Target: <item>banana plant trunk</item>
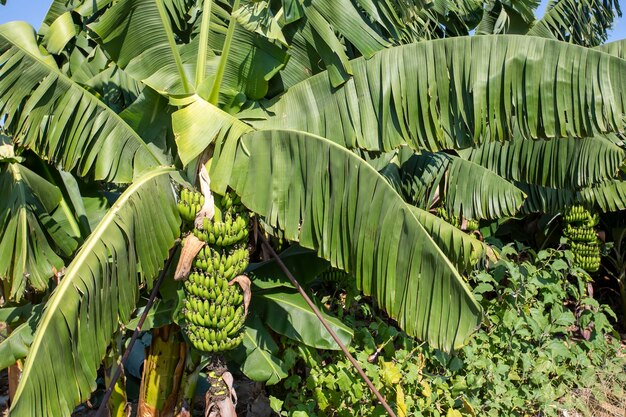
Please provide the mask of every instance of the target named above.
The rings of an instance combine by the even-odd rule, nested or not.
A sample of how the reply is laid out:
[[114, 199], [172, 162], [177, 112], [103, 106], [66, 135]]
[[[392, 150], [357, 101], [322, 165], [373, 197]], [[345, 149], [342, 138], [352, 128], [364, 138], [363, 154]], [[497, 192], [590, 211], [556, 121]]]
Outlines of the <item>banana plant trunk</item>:
[[186, 345], [181, 341], [179, 327], [173, 324], [152, 330], [152, 341], [145, 358], [137, 413], [137, 417], [174, 417], [182, 377], [185, 363]]
[[179, 392], [178, 411], [175, 417], [190, 417], [193, 404], [201, 369], [202, 367], [200, 355], [192, 349], [188, 349], [186, 358], [185, 359], [185, 367]]
[[[11, 404], [15, 395], [21, 374], [22, 371], [21, 366], [23, 361], [19, 360], [15, 364], [11, 365], [8, 369], [8, 377], [9, 399], [9, 404]], [[11, 327], [6, 325], [7, 337], [11, 332]]]

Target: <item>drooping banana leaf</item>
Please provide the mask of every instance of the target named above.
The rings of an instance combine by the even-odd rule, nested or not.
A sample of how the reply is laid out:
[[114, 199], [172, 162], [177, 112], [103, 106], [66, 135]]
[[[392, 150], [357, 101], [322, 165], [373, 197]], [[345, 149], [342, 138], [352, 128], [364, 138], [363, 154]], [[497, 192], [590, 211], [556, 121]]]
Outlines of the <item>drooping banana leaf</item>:
[[161, 0], [121, 0], [112, 6], [94, 23], [89, 26], [99, 37], [102, 45], [114, 62], [133, 77], [160, 92], [168, 92], [172, 94], [187, 94], [193, 92], [193, 75], [194, 67], [183, 63], [180, 50], [176, 43], [173, 27], [179, 23], [170, 21], [172, 17]]
[[494, 219], [515, 214], [521, 206], [525, 197], [523, 192], [506, 180], [494, 172], [472, 162], [450, 155], [439, 153], [414, 154], [400, 166], [405, 197], [408, 201], [425, 209], [429, 209], [433, 202], [434, 190], [440, 188], [447, 212], [455, 216], [461, 216], [468, 219]]
[[5, 127], [14, 134], [18, 144], [31, 149], [41, 156], [61, 165], [66, 170], [76, 170], [81, 177], [90, 173], [96, 179], [118, 182], [129, 182], [137, 175], [162, 163], [157, 156], [151, 152], [139, 135], [135, 132], [114, 112], [101, 101], [58, 70], [53, 57], [41, 53], [36, 43], [34, 31], [25, 23], [10, 23], [0, 26], [0, 115], [7, 115]]
[[587, 47], [595, 47], [605, 42], [608, 37], [608, 32], [611, 28], [616, 15], [621, 16], [619, 2], [615, 0], [549, 0], [544, 16], [528, 31], [528, 35], [556, 39]]
[[608, 43], [595, 47], [594, 49], [599, 51], [604, 52], [622, 59], [626, 59], [626, 39], [622, 39], [624, 40], [620, 40]]
[[582, 204], [589, 207], [594, 207], [602, 212], [612, 212], [626, 209], [626, 181], [622, 180], [610, 180], [590, 187], [574, 190], [565, 188], [559, 189], [538, 186], [518, 183], [518, 187], [524, 190], [528, 196], [521, 211], [523, 213], [531, 213], [535, 212], [548, 213], [557, 213], [562, 211], [566, 207], [576, 204]]
[[[301, 296], [296, 291], [283, 288], [279, 288], [255, 294], [253, 298], [252, 307], [259, 315], [267, 326], [276, 332], [306, 345], [320, 349], [339, 350], [339, 347]], [[352, 329], [335, 317], [328, 315], [321, 306], [320, 310], [328, 323], [344, 345], [350, 344], [354, 333]]]
[[317, 250], [319, 256], [329, 260], [332, 265], [355, 274], [359, 288], [366, 294], [374, 296], [378, 303], [410, 334], [430, 342], [434, 346], [449, 350], [461, 346], [479, 323], [480, 309], [462, 278], [420, 223], [412, 210], [378, 172], [354, 154], [328, 140], [301, 132], [285, 131], [260, 131], [244, 135], [236, 153], [232, 175], [229, 182], [248, 208], [264, 216], [272, 227], [280, 226], [288, 240], [299, 241], [301, 246]]
[[253, 312], [247, 317], [242, 344], [235, 350], [234, 355], [241, 364], [241, 371], [249, 378], [255, 381], [259, 381], [264, 382], [269, 385], [274, 385], [284, 378], [288, 377], [288, 370], [283, 361], [276, 357], [279, 352], [278, 346], [271, 336], [258, 315]]
[[[0, 371], [12, 365], [18, 361], [25, 358], [28, 354], [30, 346], [32, 343], [35, 331], [43, 310], [43, 304], [35, 306], [28, 305], [29, 308], [23, 311], [25, 321], [13, 328], [8, 337], [0, 342]], [[0, 309], [0, 317], [2, 314], [4, 309]]]
[[96, 387], [96, 375], [112, 335], [118, 328], [119, 322], [128, 322], [137, 301], [139, 284], [144, 283], [149, 287], [160, 269], [179, 233], [180, 220], [168, 174], [172, 172], [172, 168], [158, 168], [140, 177], [125, 191], [88, 238], [67, 269], [65, 275], [47, 303], [36, 331], [11, 410], [11, 416], [54, 416], [69, 415], [77, 404], [87, 399]]
[[18, 326], [10, 333], [6, 339], [0, 341], [0, 370], [6, 369], [27, 356], [34, 334], [37, 321], [33, 320], [34, 321], [24, 323]]
[[[119, 67], [136, 79], [143, 82], [162, 94], [177, 95], [195, 92], [207, 99], [220, 58], [216, 53], [223, 53], [225, 35], [230, 18], [229, 7], [217, 1], [212, 3], [208, 38], [200, 39], [200, 25], [204, 18], [201, 13], [195, 16], [193, 10], [195, 2], [168, 5], [156, 0], [125, 0], [116, 3], [96, 22], [89, 25], [102, 40], [102, 45]], [[220, 88], [221, 103], [230, 106], [239, 93], [252, 99], [262, 98], [267, 92], [269, 79], [283, 67], [288, 58], [283, 47], [271, 42], [260, 34], [236, 24], [223, 79]], [[208, 81], [208, 86], [194, 79], [201, 42], [209, 47], [200, 81]], [[179, 36], [178, 30], [187, 24], [185, 18], [192, 21], [186, 33]]]
[[43, 21], [42, 28], [42, 35], [46, 32], [48, 27], [51, 26], [58, 17], [67, 12], [75, 12], [84, 17], [92, 15], [104, 8], [114, 0], [53, 0]]
[[511, 139], [516, 125], [525, 137], [584, 137], [606, 132], [623, 130], [624, 106], [626, 90], [626, 61], [600, 52], [552, 40], [508, 35], [503, 36], [480, 36], [446, 39], [390, 48], [377, 53], [368, 60], [361, 58], [351, 61], [354, 76], [339, 88], [334, 88], [328, 73], [320, 73], [292, 87], [283, 95], [243, 114], [252, 125], [258, 128], [281, 128], [304, 131], [328, 138], [346, 147], [388, 151], [405, 143], [417, 150], [434, 150], [471, 147], [482, 141]]
[[60, 224], [53, 216], [62, 199], [61, 191], [54, 185], [19, 163], [0, 164], [0, 193], [3, 197], [0, 201], [0, 280], [9, 291], [5, 296], [19, 303], [27, 288], [31, 287], [40, 292], [47, 288], [51, 277], [62, 270], [64, 262], [60, 255], [70, 256], [78, 245], [69, 226]]
[[66, 12], [56, 18], [54, 22], [51, 24], [43, 38], [42, 42], [50, 53], [57, 54], [63, 50], [67, 44], [77, 33], [71, 12]]
[[472, 236], [469, 235], [437, 216], [416, 207], [411, 207], [412, 212], [437, 245], [445, 255], [455, 266], [458, 271], [468, 271], [477, 265], [478, 261], [484, 258], [494, 261], [499, 257], [492, 248]]
[[509, 180], [555, 188], [580, 188], [590, 186], [614, 177], [626, 160], [626, 151], [616, 144], [621, 143], [621, 138], [613, 134], [578, 139], [568, 138], [549, 140], [527, 140], [518, 136], [512, 141], [502, 143], [498, 142], [485, 143], [477, 148], [466, 150], [460, 154], [469, 160], [486, 168]]
[[538, 6], [540, 2], [537, 0], [499, 0], [495, 1], [490, 1], [485, 4], [482, 18], [476, 29], [476, 34], [480, 35], [503, 34], [521, 34], [526, 33], [531, 26], [535, 19], [534, 11]]

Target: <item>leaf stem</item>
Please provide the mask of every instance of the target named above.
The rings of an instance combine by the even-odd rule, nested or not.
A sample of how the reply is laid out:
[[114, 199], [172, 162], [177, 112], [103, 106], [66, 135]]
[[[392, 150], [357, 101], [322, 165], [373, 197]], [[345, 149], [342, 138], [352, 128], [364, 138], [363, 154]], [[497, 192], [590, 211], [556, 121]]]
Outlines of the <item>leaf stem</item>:
[[173, 32], [168, 18], [167, 13], [163, 4], [163, 0], [156, 0], [155, 2], [167, 37], [168, 43], [172, 51], [173, 56], [176, 63], [177, 67], [181, 80], [184, 92], [188, 95], [191, 91], [191, 89], [185, 73], [181, 58], [175, 41]]
[[235, 0], [232, 8], [230, 20], [220, 59], [219, 65], [216, 74], [215, 78], [208, 101], [213, 105], [217, 105], [221, 85], [225, 70], [226, 65], [235, 28], [236, 22], [233, 12], [239, 8], [240, 0]]
[[209, 30], [211, 15], [212, 0], [204, 0], [200, 33], [200, 41], [196, 66], [195, 81], [196, 89], [197, 91], [205, 76], [206, 66], [207, 46], [209, 34]]

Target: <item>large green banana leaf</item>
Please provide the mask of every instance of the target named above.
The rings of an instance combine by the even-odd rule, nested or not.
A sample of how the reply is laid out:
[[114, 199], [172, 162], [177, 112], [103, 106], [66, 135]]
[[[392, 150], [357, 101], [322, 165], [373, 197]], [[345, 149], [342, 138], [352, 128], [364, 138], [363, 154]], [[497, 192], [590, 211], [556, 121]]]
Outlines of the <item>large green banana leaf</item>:
[[[200, 13], [194, 15], [195, 2], [175, 2], [169, 7], [156, 0], [123, 0], [114, 4], [95, 22], [90, 25], [102, 40], [102, 46], [109, 54], [117, 65], [133, 77], [163, 94], [175, 95], [196, 93], [206, 98], [212, 86], [220, 58], [214, 53], [223, 51], [226, 31], [231, 18], [226, 6], [217, 1], [212, 5], [207, 37], [201, 37], [201, 25], [205, 17]], [[246, 29], [237, 23], [235, 27], [227, 61], [224, 67], [224, 78], [220, 80], [221, 103], [227, 106], [233, 106], [232, 100], [240, 100], [238, 93], [253, 100], [261, 98], [267, 93], [269, 80], [283, 67], [288, 58], [284, 48], [270, 41], [260, 34]], [[205, 46], [204, 63], [196, 75], [200, 48], [201, 44]], [[182, 27], [187, 25], [181, 33], [176, 32]], [[187, 26], [188, 19], [193, 23]]]
[[260, 318], [255, 312], [251, 312], [247, 319], [242, 343], [234, 353], [239, 357], [241, 365], [241, 371], [249, 378], [256, 381], [263, 381], [268, 385], [272, 385], [276, 384], [288, 376], [288, 369], [286, 364], [275, 355], [279, 355], [279, 348]]
[[525, 197], [522, 191], [496, 173], [477, 164], [454, 156], [442, 153], [425, 153], [413, 155], [401, 164], [400, 170], [403, 191], [406, 200], [428, 210], [433, 202], [434, 190], [440, 189], [441, 195], [445, 200], [445, 206], [448, 213], [470, 219], [494, 219], [507, 216], [513, 216], [521, 206]]
[[103, 8], [112, 2], [114, 0], [53, 0], [44, 19], [42, 26], [45, 32], [46, 28], [50, 26], [62, 15], [67, 12], [75, 12], [82, 16], [90, 16]]
[[[368, 0], [336, 1], [319, 1], [306, 4], [296, 1], [283, 2], [286, 21], [290, 23], [299, 20], [297, 24], [286, 25], [282, 28], [283, 36], [289, 40], [289, 60], [284, 70], [279, 73], [272, 92], [272, 96], [285, 90], [319, 72], [327, 70], [334, 86], [338, 86], [347, 80], [352, 72], [351, 64], [346, 60], [356, 58], [362, 54], [368, 56], [393, 44], [403, 44], [451, 36], [467, 35], [475, 20], [479, 20], [482, 13], [482, 1], [478, 0], [465, 1], [438, 0], [424, 4], [415, 1], [409, 2], [392, 0], [372, 2]], [[368, 44], [360, 47], [352, 45], [348, 39], [370, 39]], [[324, 30], [331, 20], [337, 24], [335, 34], [329, 29]], [[342, 39], [343, 43], [335, 36], [346, 32], [351, 35]], [[292, 9], [300, 10], [292, 17], [286, 17]], [[343, 14], [339, 19], [333, 16], [338, 13]], [[361, 13], [354, 13], [355, 6]], [[289, 8], [288, 3], [298, 7]], [[330, 46], [339, 44], [334, 49]]]
[[24, 166], [16, 162], [0, 164], [0, 201], [0, 281], [6, 290], [5, 298], [19, 302], [28, 286], [42, 292], [48, 287], [50, 278], [63, 269], [64, 261], [59, 255], [70, 256], [77, 247], [76, 237], [69, 226], [60, 224], [53, 216], [59, 208], [62, 198], [60, 189]]
[[[211, 187], [219, 193], [223, 193], [234, 168], [237, 143], [237, 138], [251, 131], [250, 127], [198, 97], [194, 97], [189, 105], [174, 113], [173, 118], [173, 125], [180, 157], [184, 164], [188, 163], [200, 154], [210, 144], [215, 143], [215, 157], [211, 166]], [[425, 211], [416, 209], [415, 214], [422, 225], [459, 270], [464, 270], [470, 267], [475, 260], [480, 258], [486, 254], [491, 256], [491, 251], [485, 245], [431, 214]]]
[[616, 15], [621, 16], [619, 2], [615, 0], [549, 0], [544, 16], [528, 31], [528, 35], [555, 39], [587, 47], [595, 47], [606, 41], [608, 37], [607, 31], [611, 28]]
[[614, 178], [626, 160], [626, 151], [618, 145], [622, 143], [621, 138], [613, 134], [579, 139], [568, 138], [549, 140], [526, 140], [518, 135], [513, 141], [484, 143], [477, 148], [461, 152], [463, 157], [492, 171], [509, 180], [555, 188], [578, 188], [587, 187]]
[[195, 66], [190, 64], [184, 64], [176, 41], [171, 19], [163, 1], [157, 0], [124, 0], [117, 2], [96, 22], [90, 26], [99, 37], [103, 47], [107, 51], [114, 62], [138, 80], [143, 82], [158, 91], [166, 91], [175, 94], [191, 93], [193, 89], [193, 74]]
[[534, 10], [537, 8], [540, 2], [537, 0], [497, 0], [495, 1], [484, 2], [483, 16], [480, 22], [476, 28], [476, 34], [480, 35], [503, 34], [521, 34], [525, 33], [535, 20]]
[[626, 39], [622, 39], [624, 40], [620, 40], [604, 44], [594, 48], [596, 50], [604, 52], [622, 59], [626, 59]]
[[608, 181], [589, 187], [576, 190], [564, 188], [560, 189], [544, 187], [519, 183], [517, 185], [526, 192], [528, 196], [522, 208], [521, 212], [526, 213], [538, 212], [545, 213], [557, 213], [562, 211], [566, 207], [576, 204], [583, 204], [589, 207], [593, 207], [602, 212], [611, 212], [615, 211], [626, 210], [626, 181], [622, 180], [608, 180]]
[[76, 404], [86, 400], [96, 387], [97, 372], [113, 333], [117, 330], [119, 323], [128, 321], [135, 307], [140, 283], [151, 285], [179, 234], [180, 221], [169, 176], [172, 168], [157, 168], [138, 178], [120, 197], [89, 237], [68, 267], [65, 275], [47, 303], [33, 339], [10, 414], [15, 417], [48, 416], [53, 417], [70, 415]]
[[81, 175], [92, 174], [95, 179], [119, 182], [129, 182], [138, 174], [161, 164], [160, 160], [146, 145], [140, 136], [135, 132], [114, 112], [96, 97], [59, 71], [52, 56], [42, 54], [36, 43], [34, 31], [26, 23], [11, 23], [0, 26], [0, 115], [7, 115], [6, 126], [15, 136], [18, 144], [31, 149], [41, 156], [61, 165], [66, 170], [75, 170]]
[[[277, 288], [256, 293], [252, 303], [254, 311], [262, 317], [263, 323], [277, 333], [302, 343], [319, 349], [336, 350], [340, 348], [324, 327], [308, 305], [297, 291], [284, 288]], [[344, 345], [349, 345], [354, 334], [353, 330], [337, 318], [326, 313], [323, 306], [320, 311], [329, 325], [338, 336]], [[315, 303], [316, 298], [312, 297]]]
[[26, 357], [33, 339], [37, 326], [43, 310], [43, 304], [33, 306], [30, 304], [24, 306], [9, 308], [0, 308], [0, 321], [4, 321], [7, 325], [12, 326], [12, 330], [6, 339], [0, 341], [0, 370], [3, 370], [10, 366], [14, 365], [17, 361]]
[[485, 258], [492, 260], [498, 259], [492, 248], [475, 238], [467, 234], [439, 217], [434, 215], [427, 211], [411, 206], [411, 210], [422, 226], [445, 255], [455, 266], [458, 271], [468, 271], [475, 266], [480, 259]]
[[37, 323], [37, 319], [32, 319], [31, 321], [22, 324], [13, 329], [9, 335], [3, 341], [1, 336], [0, 339], [0, 370], [3, 370], [13, 365], [18, 361], [26, 357], [28, 353], [29, 349]]
[[409, 333], [443, 349], [460, 347], [480, 322], [480, 309], [463, 279], [423, 227], [413, 211], [378, 172], [356, 155], [326, 139], [301, 132], [275, 130], [254, 132], [244, 135], [236, 153], [230, 185], [241, 195], [243, 203], [252, 210], [266, 217], [266, 221], [273, 227], [280, 226], [288, 240], [299, 241], [302, 246], [314, 249], [334, 266], [351, 272], [356, 276], [358, 287], [371, 296]]
[[606, 132], [623, 130], [626, 87], [626, 61], [601, 52], [552, 40], [508, 35], [466, 37], [425, 42], [386, 49], [367, 60], [361, 58], [351, 61], [353, 77], [339, 88], [334, 88], [328, 73], [320, 73], [290, 88], [285, 94], [242, 115], [257, 128], [284, 128], [304, 131], [326, 137], [346, 147], [386, 151], [407, 143], [413, 148], [432, 150], [470, 147], [480, 140], [510, 139], [514, 126], [519, 126], [524, 136], [539, 137], [584, 137]]

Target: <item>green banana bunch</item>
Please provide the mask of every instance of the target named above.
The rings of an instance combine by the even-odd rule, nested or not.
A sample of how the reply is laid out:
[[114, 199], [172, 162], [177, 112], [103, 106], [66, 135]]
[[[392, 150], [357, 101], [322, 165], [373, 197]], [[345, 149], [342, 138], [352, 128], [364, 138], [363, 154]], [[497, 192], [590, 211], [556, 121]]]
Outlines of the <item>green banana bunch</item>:
[[575, 205], [565, 209], [563, 216], [565, 225], [563, 231], [565, 238], [566, 236], [568, 245], [574, 254], [576, 264], [588, 272], [594, 272], [599, 269], [601, 260], [600, 253], [600, 245], [595, 228], [599, 221], [599, 217], [597, 213], [592, 213], [581, 205]]
[[466, 229], [468, 232], [472, 232], [478, 230], [479, 228], [479, 222], [476, 220], [471, 219], [467, 219], [467, 224]]
[[564, 234], [569, 240], [577, 242], [595, 242], [597, 238], [597, 235], [595, 230], [586, 226], [572, 226], [571, 224], [567, 224], [564, 230]]
[[210, 275], [217, 274], [228, 281], [231, 280], [248, 266], [248, 252], [245, 243], [236, 244], [231, 247], [217, 247], [205, 246], [198, 254], [194, 260], [194, 267]]
[[189, 190], [185, 188], [182, 188], [180, 194], [178, 205], [179, 212], [183, 220], [187, 222], [193, 222], [204, 203], [204, 196], [200, 192], [194, 191]]
[[248, 229], [249, 217], [246, 213], [238, 216], [234, 219], [229, 216], [223, 221], [212, 219], [213, 220], [204, 219], [202, 229], [194, 229], [193, 234], [199, 239], [206, 242], [211, 245], [222, 246], [231, 246], [238, 242], [247, 240], [248, 234]]
[[[185, 295], [182, 312], [184, 319], [183, 330], [191, 345], [198, 350], [209, 353], [216, 353], [235, 348], [240, 344], [243, 336], [241, 330], [245, 321], [244, 295], [239, 285], [229, 285], [231, 281], [245, 270], [249, 261], [247, 245], [249, 215], [234, 193], [229, 192], [222, 196], [214, 196], [215, 206], [215, 214], [212, 220], [204, 219], [202, 229], [193, 229], [194, 235], [207, 243], [193, 259], [193, 270], [183, 284]], [[179, 207], [182, 218], [189, 223], [193, 223], [196, 213], [193, 209], [195, 202], [204, 200], [193, 196], [197, 193], [182, 189]], [[194, 215], [187, 215], [188, 207], [193, 207], [189, 212]]]
[[570, 224], [575, 223], [580, 223], [584, 224], [589, 227], [594, 227], [598, 224], [599, 220], [599, 215], [596, 213], [593, 214], [582, 206], [577, 205], [566, 208], [564, 212], [564, 218], [565, 222]]
[[442, 207], [438, 207], [437, 210], [437, 216], [441, 218], [455, 227], [458, 228], [461, 226], [460, 220], [457, 216], [449, 215], [447, 211]]
[[335, 285], [340, 287], [344, 286], [351, 277], [351, 275], [339, 269], [331, 268], [325, 272], [321, 274], [320, 278], [321, 278], [322, 282]]

